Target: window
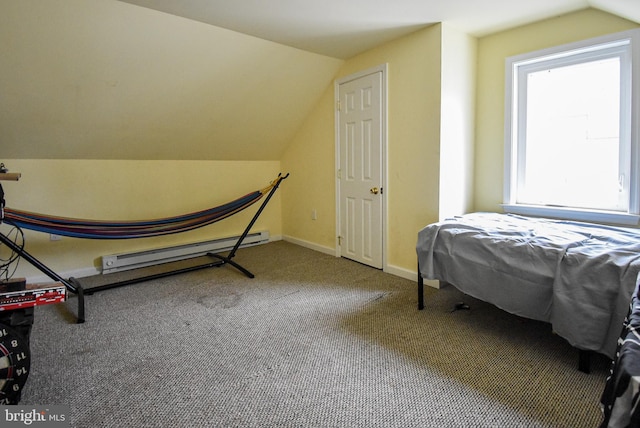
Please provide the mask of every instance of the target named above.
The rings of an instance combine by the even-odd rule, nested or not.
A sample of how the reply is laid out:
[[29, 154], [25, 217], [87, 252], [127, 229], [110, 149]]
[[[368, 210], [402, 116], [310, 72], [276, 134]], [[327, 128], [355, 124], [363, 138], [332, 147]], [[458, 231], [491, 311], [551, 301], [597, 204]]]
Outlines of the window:
[[640, 31], [627, 32], [509, 58], [506, 64], [506, 81], [505, 184], [504, 211], [522, 214], [636, 225], [640, 216], [638, 144], [638, 135], [635, 121], [638, 85], [632, 72], [634, 61], [640, 60]]

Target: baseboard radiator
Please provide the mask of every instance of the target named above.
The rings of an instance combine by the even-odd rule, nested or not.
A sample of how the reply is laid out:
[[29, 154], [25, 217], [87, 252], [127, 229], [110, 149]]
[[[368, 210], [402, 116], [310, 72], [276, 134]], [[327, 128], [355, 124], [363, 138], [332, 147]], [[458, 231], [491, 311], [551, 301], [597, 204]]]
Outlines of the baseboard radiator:
[[[240, 236], [229, 237], [162, 248], [141, 251], [102, 256], [102, 273], [105, 274], [145, 267], [202, 256], [208, 253], [220, 253], [231, 250], [236, 244]], [[269, 231], [261, 231], [247, 234], [240, 247], [241, 248], [262, 244], [269, 242]]]

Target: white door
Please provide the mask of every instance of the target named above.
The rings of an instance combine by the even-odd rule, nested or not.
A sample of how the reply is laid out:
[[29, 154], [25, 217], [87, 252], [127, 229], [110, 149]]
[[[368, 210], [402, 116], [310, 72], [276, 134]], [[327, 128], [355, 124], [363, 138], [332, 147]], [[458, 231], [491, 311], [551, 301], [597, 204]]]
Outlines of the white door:
[[383, 265], [383, 100], [383, 71], [378, 71], [339, 83], [338, 119], [337, 123], [338, 165], [339, 244], [341, 256], [381, 269]]

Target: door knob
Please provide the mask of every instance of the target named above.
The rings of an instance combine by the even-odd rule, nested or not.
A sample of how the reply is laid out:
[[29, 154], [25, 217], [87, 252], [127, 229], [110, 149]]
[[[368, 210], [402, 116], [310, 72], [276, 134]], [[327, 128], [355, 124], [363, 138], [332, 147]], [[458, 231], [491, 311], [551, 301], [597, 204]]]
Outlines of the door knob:
[[370, 192], [373, 194], [377, 194], [379, 193], [379, 189], [376, 187], [374, 187], [370, 189]]

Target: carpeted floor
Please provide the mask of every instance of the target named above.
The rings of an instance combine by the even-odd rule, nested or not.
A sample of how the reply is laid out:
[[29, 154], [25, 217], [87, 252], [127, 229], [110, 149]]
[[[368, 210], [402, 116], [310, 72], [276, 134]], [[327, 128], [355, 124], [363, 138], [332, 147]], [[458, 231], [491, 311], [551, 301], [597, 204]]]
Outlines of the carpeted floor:
[[[453, 287], [426, 290], [426, 310], [417, 311], [415, 283], [350, 261], [329, 256], [282, 241], [240, 250], [235, 259], [257, 276], [250, 280], [231, 267], [204, 270], [101, 292], [87, 297], [87, 323], [78, 325], [72, 323], [77, 301], [37, 308], [31, 341], [32, 367], [20, 404], [71, 405], [72, 427], [572, 427], [596, 427], [602, 418], [598, 402], [609, 365], [605, 357], [594, 358], [591, 375], [577, 371], [577, 352], [551, 332], [549, 325], [512, 316], [487, 304], [462, 295]], [[472, 309], [450, 312], [456, 302], [464, 300]]]

